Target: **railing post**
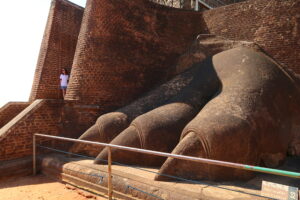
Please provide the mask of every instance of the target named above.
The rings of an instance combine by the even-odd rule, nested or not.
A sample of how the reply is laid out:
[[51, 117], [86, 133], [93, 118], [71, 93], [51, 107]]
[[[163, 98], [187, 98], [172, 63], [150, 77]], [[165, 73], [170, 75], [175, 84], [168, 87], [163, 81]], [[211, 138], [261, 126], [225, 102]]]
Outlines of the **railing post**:
[[112, 176], [111, 171], [112, 173], [111, 164], [112, 164], [111, 147], [107, 147], [108, 149], [108, 194], [109, 200], [112, 200], [112, 192], [113, 194], [112, 187]]
[[36, 175], [36, 137], [34, 133], [33, 136], [33, 175]]
[[199, 9], [199, 1], [197, 0], [195, 0], [195, 11], [198, 11]]

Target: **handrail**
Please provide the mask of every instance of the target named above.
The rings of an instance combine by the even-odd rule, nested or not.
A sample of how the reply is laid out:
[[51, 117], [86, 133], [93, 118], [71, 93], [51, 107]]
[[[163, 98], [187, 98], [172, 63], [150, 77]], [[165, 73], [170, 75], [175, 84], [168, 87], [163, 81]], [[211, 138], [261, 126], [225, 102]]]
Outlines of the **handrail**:
[[[278, 175], [282, 176], [286, 176], [294, 178], [300, 178], [300, 173], [283, 170], [262, 167], [243, 164], [229, 162], [203, 158], [174, 154], [162, 152], [150, 150], [136, 148], [130, 147], [111, 144], [105, 143], [96, 142], [70, 138], [54, 136], [42, 134], [34, 134], [34, 139], [33, 139], [35, 142], [35, 136], [36, 136], [55, 139], [60, 140], [90, 144], [98, 145], [108, 147], [109, 152], [111, 148], [113, 148], [130, 151], [154, 155], [165, 157], [170, 157], [179, 159], [192, 161], [209, 164], [234, 168], [240, 169], [265, 173]], [[35, 149], [35, 143], [34, 145], [33, 143], [34, 147]]]
[[227, 5], [227, 4], [219, 0], [196, 0], [195, 3], [195, 10], [198, 11], [199, 9], [199, 3], [203, 5], [205, 7], [209, 9], [212, 9], [220, 6], [224, 6]]
[[198, 11], [199, 9], [199, 3], [208, 8], [209, 9], [213, 9], [213, 7], [212, 7], [205, 2], [201, 0], [196, 0], [195, 3], [195, 11]]
[[227, 5], [229, 5], [220, 0], [214, 0], [216, 1], [222, 5], [225, 5], [223, 6]]
[[[243, 1], [247, 1], [245, 0], [228, 0], [225, 2], [222, 0], [195, 0], [195, 3], [194, 10], [197, 11], [199, 10], [199, 4], [200, 4], [206, 8], [211, 9], [213, 9], [221, 6], [225, 6], [230, 4], [237, 3]], [[158, 0], [150, 0], [156, 3], [168, 6], [174, 7], [178, 7], [177, 3], [179, 2], [174, 3], [174, 1], [169, 2], [163, 1], [165, 2], [162, 2]], [[183, 2], [187, 0], [181, 0], [180, 3], [179, 8], [184, 8], [183, 4], [184, 4]], [[191, 3], [190, 1], [189, 3]]]

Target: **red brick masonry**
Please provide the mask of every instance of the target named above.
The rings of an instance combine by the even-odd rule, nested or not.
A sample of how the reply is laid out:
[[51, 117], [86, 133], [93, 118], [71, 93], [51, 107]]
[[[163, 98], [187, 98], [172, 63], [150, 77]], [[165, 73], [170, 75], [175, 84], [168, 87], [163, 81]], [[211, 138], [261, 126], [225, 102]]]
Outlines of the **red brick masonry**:
[[83, 8], [65, 0], [57, 0], [52, 2], [44, 34], [37, 64], [32, 88], [30, 97], [30, 101], [37, 99], [61, 99], [62, 95], [59, 86], [59, 77], [62, 68], [67, 68], [70, 72], [77, 42], [79, 32], [84, 9]]
[[10, 102], [4, 105], [4, 106], [0, 108], [0, 129], [11, 120], [16, 116], [30, 104], [31, 103], [23, 102]]
[[58, 135], [59, 131], [59, 123], [61, 112], [60, 113], [62, 103], [52, 100], [36, 100], [15, 118], [14, 117], [14, 121], [8, 124], [0, 130], [0, 160], [10, 160], [23, 157], [32, 154], [32, 134], [38, 132], [53, 135]]
[[210, 33], [226, 37], [228, 39], [253, 41], [263, 48], [267, 54], [268, 54], [279, 63], [293, 70], [300, 75], [300, 0], [250, 0], [242, 3], [234, 4], [203, 12], [203, 18]]

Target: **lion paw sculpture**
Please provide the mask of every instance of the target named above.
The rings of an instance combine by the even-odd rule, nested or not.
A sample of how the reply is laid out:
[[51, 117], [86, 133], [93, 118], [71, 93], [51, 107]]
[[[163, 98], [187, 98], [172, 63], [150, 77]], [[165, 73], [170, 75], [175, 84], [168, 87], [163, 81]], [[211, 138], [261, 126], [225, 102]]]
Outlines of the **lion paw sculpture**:
[[[95, 124], [82, 135], [80, 139], [89, 140], [152, 150], [232, 162], [273, 167], [278, 166], [285, 158], [288, 150], [293, 148], [293, 139], [297, 137], [294, 128], [299, 125], [299, 107], [300, 98], [299, 81], [295, 75], [286, 71], [267, 55], [255, 48], [243, 45], [230, 45], [225, 49], [212, 52], [198, 59], [191, 67], [179, 68], [175, 77], [126, 106], [113, 112], [100, 116]], [[113, 161], [129, 164], [160, 167], [159, 173], [194, 179], [224, 180], [235, 179], [246, 179], [252, 176], [251, 172], [235, 169], [169, 158], [168, 159], [156, 156], [112, 149]], [[98, 159], [107, 159], [108, 153], [106, 149], [99, 149]], [[157, 175], [156, 180], [166, 180], [165, 176]], [[73, 151], [79, 151], [80, 145], [73, 147]], [[96, 158], [95, 163], [101, 163]]]

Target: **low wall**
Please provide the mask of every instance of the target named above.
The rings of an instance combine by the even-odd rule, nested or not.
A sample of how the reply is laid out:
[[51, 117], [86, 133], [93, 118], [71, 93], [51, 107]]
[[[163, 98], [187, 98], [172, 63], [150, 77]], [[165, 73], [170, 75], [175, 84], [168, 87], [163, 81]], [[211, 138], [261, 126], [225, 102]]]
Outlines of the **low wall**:
[[10, 102], [4, 105], [4, 106], [0, 108], [0, 128], [1, 128], [11, 120], [23, 110], [31, 103], [23, 102]]
[[34, 133], [39, 132], [52, 135], [58, 135], [59, 131], [60, 118], [62, 103], [62, 101], [52, 100], [36, 100], [24, 110], [20, 113], [12, 120], [10, 122], [0, 129], [0, 160], [11, 160], [24, 157], [32, 154], [32, 137]]
[[[63, 136], [64, 137], [77, 138], [86, 130], [95, 123], [96, 120], [99, 115], [103, 114], [101, 107], [88, 105], [80, 105], [73, 102], [65, 102], [62, 100], [36, 100], [3, 127], [0, 130], [0, 160], [11, 160], [24, 157], [32, 154], [32, 137], [34, 133], [38, 133]], [[54, 146], [59, 149], [66, 150], [73, 144], [71, 143], [63, 142], [39, 138], [37, 139], [38, 143], [48, 144], [52, 147]]]

